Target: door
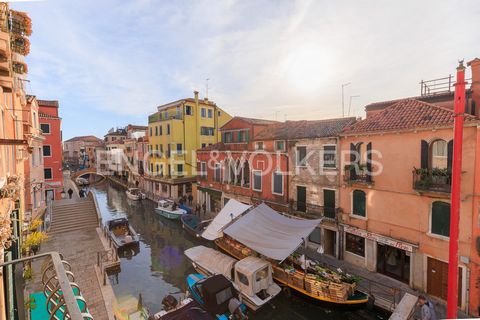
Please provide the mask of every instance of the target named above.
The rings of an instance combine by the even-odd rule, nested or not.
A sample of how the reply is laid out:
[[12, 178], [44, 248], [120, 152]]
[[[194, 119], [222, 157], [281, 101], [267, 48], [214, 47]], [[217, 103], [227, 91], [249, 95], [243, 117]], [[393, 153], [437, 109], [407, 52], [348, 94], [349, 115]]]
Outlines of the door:
[[332, 256], [336, 256], [336, 231], [331, 230], [327, 229], [324, 229], [324, 253]]
[[377, 272], [384, 274], [392, 278], [396, 279], [405, 283], [409, 284], [410, 272], [410, 258], [405, 251], [386, 245], [378, 243], [377, 246]]
[[[448, 284], [448, 264], [439, 260], [428, 257], [427, 266], [427, 293], [445, 300], [447, 300]], [[459, 267], [458, 278], [458, 305], [461, 306], [462, 280], [462, 271]]]
[[45, 191], [46, 197], [45, 197], [47, 201], [50, 200], [54, 200], [54, 196], [55, 194], [54, 190], [50, 189]]
[[325, 189], [323, 190], [324, 204], [324, 216], [330, 218], [334, 219], [335, 217], [335, 190], [331, 190]]
[[302, 186], [297, 186], [297, 211], [304, 212], [306, 212], [306, 187]]

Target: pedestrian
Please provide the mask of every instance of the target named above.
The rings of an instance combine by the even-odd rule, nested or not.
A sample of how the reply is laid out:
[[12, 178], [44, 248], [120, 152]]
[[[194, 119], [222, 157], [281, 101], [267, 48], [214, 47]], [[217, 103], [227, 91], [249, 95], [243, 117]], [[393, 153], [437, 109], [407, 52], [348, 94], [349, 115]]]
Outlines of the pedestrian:
[[200, 216], [201, 212], [201, 209], [200, 204], [197, 203], [195, 207], [196, 215]]
[[206, 205], [205, 201], [202, 205], [202, 207], [204, 215], [206, 215]]
[[179, 200], [179, 204], [181, 205], [185, 204], [184, 203], [183, 197], [180, 197]]
[[426, 297], [424, 295], [420, 295], [418, 298], [418, 303], [421, 307], [421, 320], [437, 320], [437, 319], [434, 306], [432, 302], [428, 301]]
[[69, 196], [70, 199], [72, 199], [73, 191], [70, 187], [67, 192]]
[[188, 200], [190, 207], [192, 204], [193, 200], [193, 196], [194, 195], [190, 194], [188, 196]]

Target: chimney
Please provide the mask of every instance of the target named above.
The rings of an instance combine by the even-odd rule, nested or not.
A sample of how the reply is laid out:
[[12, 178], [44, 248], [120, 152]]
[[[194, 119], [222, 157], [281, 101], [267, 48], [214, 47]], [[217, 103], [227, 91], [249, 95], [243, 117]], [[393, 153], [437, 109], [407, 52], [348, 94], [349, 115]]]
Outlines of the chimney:
[[195, 103], [198, 104], [199, 94], [200, 93], [196, 90], [195, 89], [194, 94]]
[[471, 90], [472, 91], [471, 96], [472, 101], [471, 108], [471, 114], [478, 116], [480, 115], [480, 63], [480, 59], [478, 58], [473, 59], [475, 60], [470, 61], [467, 65], [471, 67], [471, 73], [472, 77]]

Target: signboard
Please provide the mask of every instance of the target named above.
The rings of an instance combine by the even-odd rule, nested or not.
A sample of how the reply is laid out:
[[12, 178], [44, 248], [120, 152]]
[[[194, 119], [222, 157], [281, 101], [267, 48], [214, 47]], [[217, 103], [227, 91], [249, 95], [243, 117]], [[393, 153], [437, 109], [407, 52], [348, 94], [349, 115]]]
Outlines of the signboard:
[[410, 252], [413, 252], [413, 248], [417, 246], [411, 244], [373, 233], [350, 226], [344, 224], [344, 231], [358, 236], [384, 244], [399, 249]]

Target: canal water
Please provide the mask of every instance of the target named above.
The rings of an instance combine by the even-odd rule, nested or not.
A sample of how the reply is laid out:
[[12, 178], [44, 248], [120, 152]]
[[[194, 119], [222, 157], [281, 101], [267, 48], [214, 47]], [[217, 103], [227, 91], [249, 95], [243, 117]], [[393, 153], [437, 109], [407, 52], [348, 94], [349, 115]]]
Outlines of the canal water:
[[[141, 294], [143, 304], [152, 314], [160, 311], [163, 297], [170, 294], [180, 297], [184, 296], [186, 289], [186, 275], [196, 272], [183, 254], [184, 250], [197, 245], [204, 244], [183, 231], [179, 221], [169, 221], [154, 212], [155, 203], [149, 200], [137, 201], [132, 201], [126, 198], [124, 188], [105, 182], [90, 188], [96, 195], [98, 203], [104, 222], [119, 217], [127, 217], [131, 225], [141, 236], [139, 252], [131, 252], [121, 259], [121, 269], [119, 273], [109, 276], [120, 308], [131, 309], [136, 307], [138, 299]], [[341, 319], [362, 320], [386, 319], [385, 313], [362, 310], [341, 311], [315, 305], [295, 296], [289, 298], [282, 294], [257, 314], [251, 315], [250, 319], [277, 319], [281, 320], [300, 319]]]

